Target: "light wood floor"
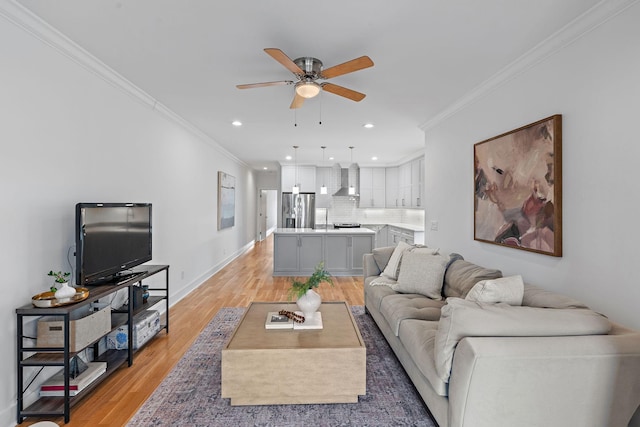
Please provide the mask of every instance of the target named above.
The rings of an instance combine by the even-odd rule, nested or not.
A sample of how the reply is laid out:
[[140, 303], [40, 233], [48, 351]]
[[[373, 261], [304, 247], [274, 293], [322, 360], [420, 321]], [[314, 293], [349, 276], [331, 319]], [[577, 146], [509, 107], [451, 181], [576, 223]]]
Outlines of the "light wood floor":
[[[124, 365], [102, 383], [94, 392], [72, 408], [69, 427], [104, 426], [112, 427], [125, 425], [129, 418], [133, 416], [188, 349], [202, 330], [222, 307], [246, 307], [252, 301], [286, 301], [291, 279], [284, 277], [272, 277], [273, 239], [272, 235], [264, 241], [257, 243], [252, 249], [235, 260], [183, 299], [170, 308], [170, 334], [163, 331], [140, 351], [136, 353], [133, 366], [128, 368]], [[323, 283], [318, 290], [325, 301], [346, 301], [351, 305], [363, 305], [363, 277], [333, 277], [335, 286]], [[27, 426], [45, 418], [28, 418], [20, 426]], [[62, 426], [65, 420], [61, 417], [51, 420]]]

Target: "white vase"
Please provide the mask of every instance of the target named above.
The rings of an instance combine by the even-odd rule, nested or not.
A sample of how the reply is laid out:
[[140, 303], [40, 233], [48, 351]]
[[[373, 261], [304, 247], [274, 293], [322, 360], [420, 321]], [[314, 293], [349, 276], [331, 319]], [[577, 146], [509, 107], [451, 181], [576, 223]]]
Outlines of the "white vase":
[[68, 301], [76, 294], [76, 289], [68, 285], [68, 281], [61, 284], [57, 283], [55, 284], [59, 287], [55, 293], [55, 297], [59, 302], [63, 303]]
[[301, 312], [302, 311], [305, 318], [309, 318], [313, 317], [313, 314], [317, 311], [321, 304], [321, 296], [310, 288], [304, 295], [298, 298], [296, 302]]

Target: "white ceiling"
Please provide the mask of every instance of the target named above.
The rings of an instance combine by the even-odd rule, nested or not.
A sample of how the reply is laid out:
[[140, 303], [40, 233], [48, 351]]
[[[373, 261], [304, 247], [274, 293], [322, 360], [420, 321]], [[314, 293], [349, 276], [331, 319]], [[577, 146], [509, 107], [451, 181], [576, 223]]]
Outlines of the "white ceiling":
[[[143, 90], [255, 169], [272, 168], [294, 152], [292, 145], [298, 145], [298, 164], [316, 164], [322, 161], [321, 145], [326, 145], [326, 165], [334, 163], [327, 158], [334, 155], [337, 162], [350, 163], [349, 146], [354, 146], [353, 159], [362, 165], [393, 165], [423, 150], [424, 136], [419, 127], [596, 4], [598, 0], [404, 0], [400, 1], [376, 0], [327, 0], [313, 4], [281, 0], [129, 0], [17, 0], [21, 4]], [[376, 66], [329, 80], [368, 95], [358, 103], [327, 93], [310, 100], [298, 111], [288, 109], [294, 94], [292, 85], [240, 90], [234, 87], [239, 84], [293, 79], [294, 75], [262, 51], [268, 47], [280, 48], [292, 59], [303, 56], [317, 57], [328, 67], [368, 54]], [[238, 128], [231, 125], [232, 120], [241, 120], [244, 126]], [[361, 127], [367, 121], [376, 124], [372, 130]]]

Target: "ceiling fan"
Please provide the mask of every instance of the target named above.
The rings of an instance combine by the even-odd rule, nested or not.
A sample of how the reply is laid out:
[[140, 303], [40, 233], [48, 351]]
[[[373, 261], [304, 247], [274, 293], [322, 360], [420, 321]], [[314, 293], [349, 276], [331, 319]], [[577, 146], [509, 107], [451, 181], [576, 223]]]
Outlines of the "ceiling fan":
[[322, 90], [338, 95], [357, 102], [365, 98], [365, 94], [331, 83], [326, 82], [318, 83], [318, 80], [325, 80], [373, 66], [373, 61], [367, 56], [363, 56], [326, 69], [322, 68], [323, 64], [319, 59], [311, 57], [302, 57], [292, 60], [281, 50], [276, 48], [265, 48], [264, 51], [290, 71], [296, 76], [297, 81], [288, 80], [269, 82], [237, 85], [237, 89], [243, 89], [281, 85], [295, 85], [295, 96], [289, 108], [294, 109], [302, 107], [304, 100], [315, 97]]

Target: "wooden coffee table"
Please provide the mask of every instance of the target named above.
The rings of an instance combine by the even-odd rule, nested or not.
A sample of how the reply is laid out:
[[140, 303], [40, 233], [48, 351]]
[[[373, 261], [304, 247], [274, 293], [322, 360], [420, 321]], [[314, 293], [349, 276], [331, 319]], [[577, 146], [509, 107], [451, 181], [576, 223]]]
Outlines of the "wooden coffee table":
[[300, 404], [325, 403], [357, 403], [359, 395], [366, 395], [366, 348], [351, 312], [346, 302], [324, 302], [319, 310], [322, 314], [323, 330], [265, 329], [264, 324], [268, 312], [283, 310], [296, 311], [297, 305], [285, 302], [272, 303], [254, 302], [249, 306], [227, 345], [222, 350], [221, 396], [230, 399], [232, 405]]

